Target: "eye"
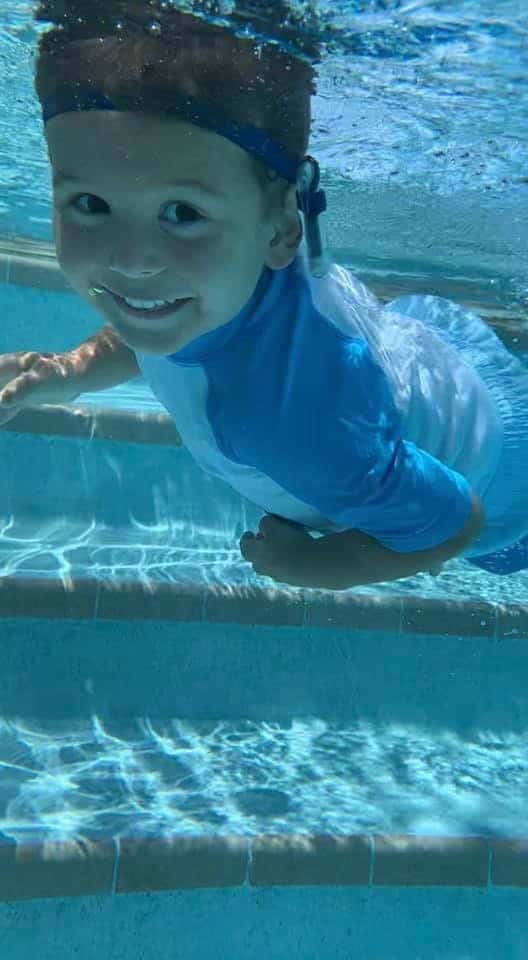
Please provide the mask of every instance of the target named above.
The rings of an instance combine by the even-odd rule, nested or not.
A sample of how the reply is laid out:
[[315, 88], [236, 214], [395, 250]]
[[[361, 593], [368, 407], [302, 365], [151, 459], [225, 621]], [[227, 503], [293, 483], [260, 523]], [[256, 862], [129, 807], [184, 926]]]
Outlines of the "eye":
[[[99, 214], [108, 212], [109, 208], [105, 201], [95, 195], [89, 194], [82, 194], [75, 197], [71, 200], [71, 205], [79, 212], [86, 214]], [[81, 204], [81, 200], [87, 200], [88, 204]]]
[[[204, 219], [205, 218], [192, 207], [186, 204], [179, 202], [175, 202], [170, 204], [166, 207], [164, 212], [167, 220], [171, 223], [186, 225], [190, 225]], [[167, 211], [171, 211], [179, 213], [179, 219], [171, 216], [167, 217]]]

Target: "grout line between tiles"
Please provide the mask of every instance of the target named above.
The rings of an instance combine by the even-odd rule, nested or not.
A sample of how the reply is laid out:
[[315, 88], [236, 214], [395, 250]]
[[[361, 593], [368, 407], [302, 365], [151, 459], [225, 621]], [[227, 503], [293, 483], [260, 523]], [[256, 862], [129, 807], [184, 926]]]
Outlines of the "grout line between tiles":
[[498, 640], [498, 635], [497, 637], [498, 631], [499, 620], [498, 611], [498, 606], [497, 602], [492, 602], [494, 611], [493, 636], [494, 641]]
[[301, 629], [308, 628], [308, 601], [306, 596], [303, 596], [302, 601], [302, 620]]
[[97, 620], [99, 616], [99, 611], [101, 592], [101, 582], [98, 578], [96, 581], [96, 593], [94, 605], [94, 611], [92, 619]]
[[115, 850], [114, 859], [112, 879], [112, 886], [111, 893], [116, 895], [118, 881], [121, 851], [121, 844], [120, 837], [115, 837], [113, 841]]
[[367, 837], [368, 842], [370, 851], [369, 870], [368, 886], [373, 888], [374, 882], [374, 874], [375, 866], [376, 848], [375, 841], [373, 836], [369, 834]]
[[246, 872], [243, 884], [241, 884], [245, 887], [251, 887], [251, 871], [253, 864], [253, 837], [249, 836], [248, 838], [247, 855], [246, 868]]

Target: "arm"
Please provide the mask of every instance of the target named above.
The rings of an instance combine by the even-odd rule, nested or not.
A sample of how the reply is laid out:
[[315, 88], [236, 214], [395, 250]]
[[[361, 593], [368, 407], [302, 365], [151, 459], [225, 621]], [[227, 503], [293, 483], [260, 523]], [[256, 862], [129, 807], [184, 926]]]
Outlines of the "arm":
[[464, 551], [479, 534], [485, 521], [484, 509], [479, 498], [472, 494], [472, 511], [469, 519], [459, 534], [435, 548], [405, 553], [399, 553], [385, 547], [374, 538], [358, 530], [349, 530], [315, 539], [301, 525], [268, 515], [261, 521], [258, 536], [248, 531], [243, 536], [240, 544], [243, 557], [250, 563], [257, 574], [273, 577], [276, 581], [299, 587], [340, 591], [367, 584], [391, 581], [408, 577], [420, 572], [426, 572]]
[[110, 327], [104, 327], [97, 334], [69, 352], [48, 354], [24, 351], [0, 356], [0, 426], [12, 420], [21, 409], [42, 404], [62, 404], [74, 402], [83, 392], [102, 390], [123, 383], [141, 374], [134, 352], [124, 344]]
[[478, 536], [485, 522], [485, 513], [480, 499], [473, 494], [473, 510], [466, 525], [458, 535], [435, 548], [407, 553], [398, 553], [385, 547], [375, 539], [359, 531], [351, 530], [323, 537], [313, 541], [314, 549], [307, 552], [306, 561], [307, 568], [304, 576], [307, 581], [304, 585], [326, 589], [343, 590], [356, 586], [395, 580], [426, 572], [465, 551]]

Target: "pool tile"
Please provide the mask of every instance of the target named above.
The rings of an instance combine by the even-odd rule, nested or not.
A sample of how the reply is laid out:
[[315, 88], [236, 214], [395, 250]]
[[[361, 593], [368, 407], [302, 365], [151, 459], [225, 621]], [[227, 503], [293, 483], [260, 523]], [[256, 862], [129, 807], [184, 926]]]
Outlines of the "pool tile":
[[473, 601], [463, 602], [416, 597], [405, 597], [403, 601], [402, 632], [407, 633], [477, 637], [493, 637], [495, 632], [495, 622], [496, 614], [494, 604], [482, 603]]
[[465, 838], [401, 836], [375, 836], [374, 885], [424, 886], [439, 885], [466, 887], [475, 887], [487, 886], [489, 869], [489, 849], [486, 841], [479, 838]]
[[396, 634], [400, 632], [402, 608], [402, 599], [398, 597], [368, 596], [319, 592], [306, 597], [306, 626], [332, 629], [375, 630], [387, 631]]
[[13, 618], [17, 617], [55, 619], [92, 619], [95, 614], [98, 585], [96, 580], [87, 578], [64, 583], [61, 579], [52, 579], [16, 577], [0, 577], [0, 618]]
[[2, 430], [18, 433], [24, 433], [81, 438], [90, 437], [92, 433], [91, 416], [90, 411], [84, 411], [66, 406], [41, 405], [21, 410], [19, 414], [6, 424], [2, 426]]
[[255, 837], [252, 841], [252, 851], [250, 867], [250, 881], [254, 886], [291, 885], [325, 885], [340, 886], [369, 884], [371, 857], [371, 845], [368, 837], [338, 837], [313, 835], [309, 836], [297, 836]]
[[492, 857], [491, 878], [493, 885], [502, 886], [528, 887], [528, 837], [518, 839], [494, 839], [489, 841]]
[[134, 411], [92, 407], [75, 404], [60, 406], [47, 405], [31, 407], [21, 411], [18, 415], [2, 427], [3, 430], [19, 433], [28, 433], [79, 438], [111, 440], [115, 442], [136, 443], [152, 445], [181, 446], [181, 439], [170, 416], [162, 414], [146, 414], [139, 416]]
[[302, 593], [277, 589], [266, 589], [239, 586], [227, 587], [211, 585], [206, 589], [205, 598], [204, 619], [208, 622], [236, 623], [247, 625], [300, 627], [304, 625], [304, 599]]
[[116, 892], [121, 893], [237, 886], [245, 882], [248, 862], [248, 841], [243, 837], [181, 837], [124, 839], [120, 841], [120, 853]]
[[254, 886], [352, 885], [485, 887], [489, 885], [528, 888], [528, 838], [487, 840], [473, 837], [459, 838], [393, 836], [340, 836], [320, 835], [270, 836], [127, 838], [119, 840], [89, 840], [16, 844], [0, 842], [0, 901], [83, 896], [106, 894], [239, 886], [248, 883]]
[[90, 412], [91, 430], [91, 437], [98, 439], [109, 439], [113, 441], [121, 442], [168, 446], [181, 445], [181, 439], [170, 416], [165, 414], [147, 413], [141, 414], [128, 410], [113, 410], [101, 408], [92, 408]]
[[101, 582], [100, 587], [97, 612], [97, 618], [103, 620], [158, 620], [199, 622], [203, 619], [204, 587], [199, 584], [175, 584], [156, 582], [125, 581], [127, 582]]
[[[497, 604], [497, 612], [496, 639], [516, 639], [522, 641], [528, 641], [528, 605], [524, 604], [514, 605], [516, 604], [506, 605]], [[525, 649], [528, 654], [528, 643], [521, 645], [521, 649]]]
[[370, 882], [371, 846], [368, 838], [360, 836], [339, 836], [311, 835], [307, 836], [266, 836], [253, 838], [250, 862], [250, 883], [255, 886], [272, 885], [366, 885]]
[[69, 842], [53, 842], [0, 845], [0, 901], [83, 896], [110, 893], [112, 888], [116, 850], [113, 841], [73, 841]]

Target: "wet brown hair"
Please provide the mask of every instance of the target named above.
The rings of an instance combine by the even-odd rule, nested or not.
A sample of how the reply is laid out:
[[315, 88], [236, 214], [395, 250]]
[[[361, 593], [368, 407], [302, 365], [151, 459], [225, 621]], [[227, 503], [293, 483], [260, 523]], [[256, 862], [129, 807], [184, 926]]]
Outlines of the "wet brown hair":
[[[276, 46], [237, 36], [229, 29], [171, 8], [169, 4], [119, 0], [41, 0], [35, 18], [51, 22], [52, 28], [41, 35], [37, 55], [35, 82], [36, 93], [41, 103], [62, 85], [92, 87], [108, 96], [118, 108], [155, 113], [160, 112], [159, 95], [173, 92], [195, 98], [227, 113], [235, 123], [253, 125], [265, 131], [300, 161], [308, 149], [311, 117], [311, 97], [315, 90], [315, 71], [312, 61], [288, 54]], [[278, 176], [255, 157], [253, 170], [262, 187]]]

